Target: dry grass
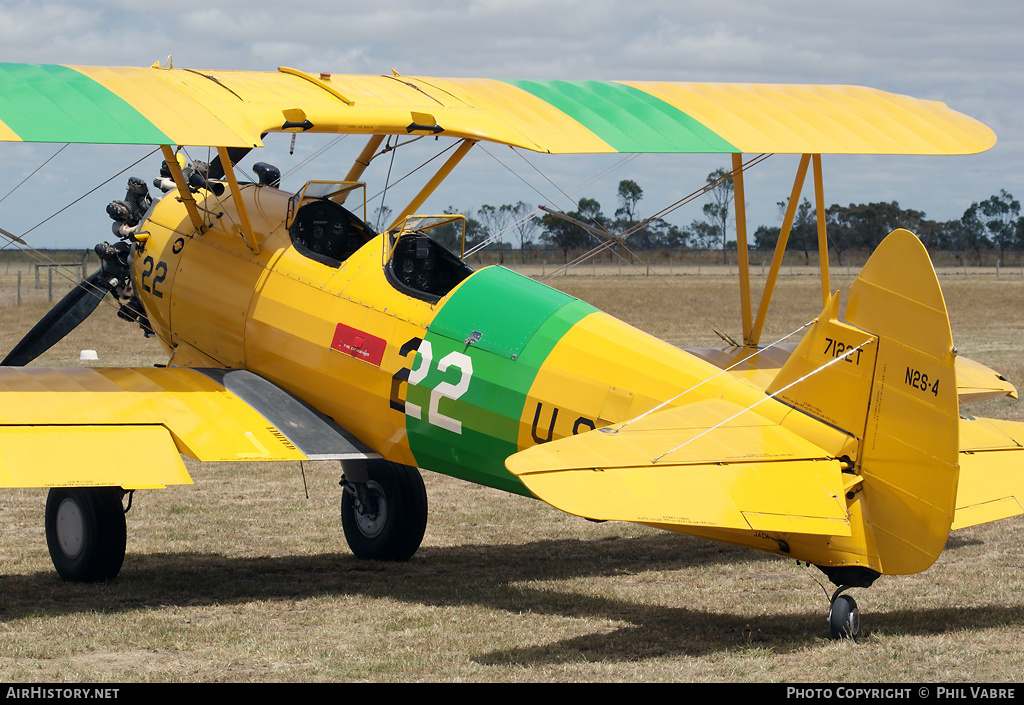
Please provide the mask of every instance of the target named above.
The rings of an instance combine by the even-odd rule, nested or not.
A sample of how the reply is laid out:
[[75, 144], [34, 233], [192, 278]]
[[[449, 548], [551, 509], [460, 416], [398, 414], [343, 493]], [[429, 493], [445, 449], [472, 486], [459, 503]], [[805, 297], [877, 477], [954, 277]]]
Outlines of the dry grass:
[[[934, 567], [922, 575], [881, 579], [872, 590], [857, 591], [867, 634], [858, 644], [831, 642], [824, 637], [827, 605], [818, 571], [758, 553], [628, 525], [587, 523], [533, 501], [425, 473], [432, 511], [422, 550], [409, 563], [393, 565], [358, 561], [345, 548], [337, 518], [337, 467], [327, 464], [305, 464], [306, 500], [299, 465], [192, 465], [196, 486], [138, 494], [129, 518], [129, 554], [120, 577], [110, 584], [76, 585], [61, 583], [49, 563], [42, 526], [44, 491], [3, 491], [0, 500], [0, 681], [1017, 681], [1024, 663], [1024, 573], [1021, 568], [1024, 520], [1015, 519], [957, 532]], [[724, 276], [660, 278], [563, 278], [558, 285], [678, 345], [717, 344], [712, 324], [736, 335], [738, 315], [734, 279]], [[1017, 381], [1024, 379], [1020, 349], [1024, 284], [1020, 278], [963, 277], [944, 280], [956, 337], [963, 353], [1000, 369]], [[149, 364], [163, 359], [155, 344], [107, 310], [48, 354], [45, 364], [78, 364], [78, 350], [97, 348], [101, 364]], [[821, 296], [814, 279], [783, 278], [764, 339], [790, 331], [818, 311]], [[6, 307], [0, 344], [7, 349], [47, 306]], [[1012, 402], [989, 402], [982, 413], [1024, 419]]]

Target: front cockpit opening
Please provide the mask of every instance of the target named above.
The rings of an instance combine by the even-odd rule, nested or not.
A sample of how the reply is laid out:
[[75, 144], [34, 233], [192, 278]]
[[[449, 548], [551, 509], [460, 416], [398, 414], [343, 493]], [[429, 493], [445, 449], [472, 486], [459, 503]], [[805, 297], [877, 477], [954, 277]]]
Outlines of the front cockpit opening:
[[363, 210], [365, 214], [365, 186], [360, 182], [330, 182], [310, 181], [290, 199], [286, 221], [290, 238], [297, 251], [303, 255], [328, 266], [338, 267], [360, 248], [376, 236], [375, 232], [361, 219], [342, 205], [347, 195], [353, 190], [362, 189], [364, 193], [364, 203]]
[[292, 243], [301, 254], [329, 266], [338, 267], [375, 235], [364, 222], [345, 208], [327, 199], [319, 199], [308, 203], [299, 208], [288, 230]]

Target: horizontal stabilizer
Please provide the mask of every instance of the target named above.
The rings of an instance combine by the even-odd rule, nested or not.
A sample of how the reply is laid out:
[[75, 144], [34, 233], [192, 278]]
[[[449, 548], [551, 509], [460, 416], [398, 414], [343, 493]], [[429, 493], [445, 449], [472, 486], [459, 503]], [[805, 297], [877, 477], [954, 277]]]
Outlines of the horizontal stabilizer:
[[958, 356], [955, 363], [958, 397], [961, 404], [971, 403], [1004, 397], [1018, 398], [1016, 387], [1000, 373], [974, 360]]
[[[687, 349], [686, 351], [724, 370], [731, 367], [730, 374], [765, 389], [769, 387], [796, 347], [796, 344], [784, 343], [760, 349], [753, 354], [749, 348], [736, 346]], [[959, 404], [966, 404], [1004, 397], [1018, 398], [1017, 388], [1001, 374], [981, 363], [959, 355], [955, 360], [955, 372]]]
[[[507, 469], [519, 477], [535, 495], [563, 511], [596, 520], [619, 520], [656, 525], [662, 528], [702, 527], [849, 536], [850, 528], [845, 505], [840, 463], [812, 444], [750, 410], [728, 421], [743, 409], [718, 398], [659, 411], [616, 431], [594, 431], [525, 449], [505, 460]], [[658, 457], [691, 438], [683, 447]]]
[[978, 418], [960, 419], [960, 468], [955, 517], [951, 529], [958, 529], [1024, 514], [1024, 423]]

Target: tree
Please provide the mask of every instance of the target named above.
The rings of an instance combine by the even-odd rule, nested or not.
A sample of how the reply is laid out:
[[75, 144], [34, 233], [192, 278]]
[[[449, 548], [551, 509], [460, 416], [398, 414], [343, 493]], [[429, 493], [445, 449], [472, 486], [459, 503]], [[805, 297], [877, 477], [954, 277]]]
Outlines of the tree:
[[636, 209], [637, 203], [643, 198], [643, 192], [637, 183], [631, 180], [623, 180], [619, 182], [617, 194], [619, 200], [620, 206], [615, 213], [616, 217], [624, 219], [627, 223], [632, 224], [637, 221], [636, 214]]
[[498, 241], [504, 232], [509, 228], [514, 220], [513, 205], [506, 204], [496, 207], [485, 204], [478, 209], [477, 215], [482, 224], [488, 238], [493, 238]]
[[391, 223], [393, 212], [391, 208], [385, 205], [381, 205], [374, 211], [374, 229], [379, 231], [382, 228], [388, 227]]
[[512, 205], [506, 204], [496, 207], [485, 204], [478, 209], [477, 214], [482, 224], [484, 233], [483, 237], [487, 244], [487, 249], [497, 249], [499, 253], [499, 262], [503, 263], [503, 252], [507, 245], [502, 239], [503, 235], [511, 226], [515, 218]]
[[731, 171], [721, 168], [707, 175], [707, 186], [704, 192], [711, 195], [711, 202], [703, 205], [703, 211], [707, 219], [715, 228], [721, 239], [723, 259], [723, 263], [727, 262], [726, 254], [727, 250], [726, 245], [729, 219], [734, 198], [734, 186]]
[[[809, 264], [809, 250], [817, 250], [817, 227], [816, 216], [813, 206], [808, 199], [804, 198], [797, 207], [793, 222], [787, 242], [787, 247], [791, 244], [794, 248], [802, 250], [805, 255], [805, 264]], [[784, 217], [787, 207], [787, 202], [781, 201], [776, 203]], [[778, 234], [782, 234], [780, 228]]]
[[681, 250], [687, 248], [689, 233], [675, 225], [668, 223], [659, 217], [650, 221], [646, 227], [652, 247], [657, 247], [672, 250]]
[[643, 192], [637, 183], [631, 180], [621, 180], [618, 186], [617, 195], [620, 206], [615, 212], [616, 218], [614, 229], [617, 234], [629, 233], [629, 241], [636, 249], [648, 249], [654, 247], [653, 234], [646, 225], [642, 228], [638, 228], [637, 203], [643, 198]]
[[987, 229], [981, 220], [981, 209], [978, 203], [974, 202], [965, 212], [960, 221], [962, 228], [957, 230], [957, 237], [961, 253], [965, 250], [971, 250], [975, 253], [977, 265], [981, 266], [981, 250], [991, 245], [985, 233]]
[[533, 215], [529, 206], [520, 200], [516, 205], [511, 207], [515, 221], [512, 227], [519, 241], [519, 245], [521, 252], [521, 261], [525, 264], [525, 255], [528, 248], [532, 249], [533, 245], [533, 237], [540, 224], [539, 220]]
[[991, 234], [992, 241], [1000, 251], [1000, 261], [1004, 258], [1006, 249], [1012, 248], [1015, 244], [1019, 222], [1020, 202], [1016, 200], [1006, 190], [1001, 190], [999, 196], [994, 195], [979, 204], [983, 223]]
[[781, 232], [779, 227], [773, 227], [762, 225], [757, 228], [754, 234], [754, 248], [758, 250], [774, 250]]
[[[462, 227], [460, 223], [451, 223], [432, 229], [429, 233], [431, 237], [454, 253], [459, 254], [463, 252]], [[487, 237], [486, 230], [480, 221], [472, 217], [472, 211], [465, 211], [466, 220], [465, 227], [465, 249], [468, 250], [484, 241]], [[444, 210], [444, 214], [449, 215], [459, 214], [460, 210], [450, 206]]]
[[711, 249], [715, 247], [721, 236], [719, 226], [713, 224], [706, 221], [694, 220], [691, 224], [688, 230], [689, 239], [692, 240], [694, 247], [698, 249]]
[[924, 219], [924, 212], [901, 209], [896, 201], [888, 203], [852, 204], [845, 207], [834, 204], [828, 208], [829, 239], [839, 253], [852, 248], [862, 248], [872, 251], [893, 229], [904, 228], [916, 233]]
[[[567, 262], [567, 254], [569, 249], [575, 249], [588, 243], [593, 236], [581, 227], [565, 219], [549, 213], [541, 219], [541, 224], [544, 230], [541, 239], [551, 246], [561, 249], [563, 253], [563, 262]], [[602, 228], [607, 228], [607, 221], [601, 210], [599, 202], [594, 199], [586, 198], [581, 198], [578, 204], [578, 210], [567, 214], [571, 218]]]

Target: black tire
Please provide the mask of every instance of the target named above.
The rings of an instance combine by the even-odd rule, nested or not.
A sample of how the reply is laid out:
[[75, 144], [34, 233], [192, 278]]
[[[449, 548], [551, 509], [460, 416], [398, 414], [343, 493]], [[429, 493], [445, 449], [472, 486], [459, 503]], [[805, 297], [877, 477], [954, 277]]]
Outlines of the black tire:
[[45, 524], [47, 543], [52, 562], [59, 575], [65, 580], [75, 582], [95, 582], [115, 578], [122, 566], [126, 547], [126, 523], [122, 502], [123, 490], [118, 487], [90, 487], [86, 488], [54, 488], [49, 491], [45, 514]]
[[344, 491], [341, 504], [342, 523], [346, 539], [352, 552], [361, 559], [389, 561], [406, 561], [415, 554], [423, 538], [427, 520], [427, 496], [422, 478], [417, 468], [386, 461], [376, 461], [369, 464], [367, 470], [368, 480], [365, 484], [364, 492], [375, 506], [364, 506], [347, 486]]
[[852, 639], [856, 640], [860, 633], [859, 612], [856, 602], [853, 598], [847, 595], [839, 595], [832, 602], [829, 613], [829, 623], [830, 635], [832, 639]]

